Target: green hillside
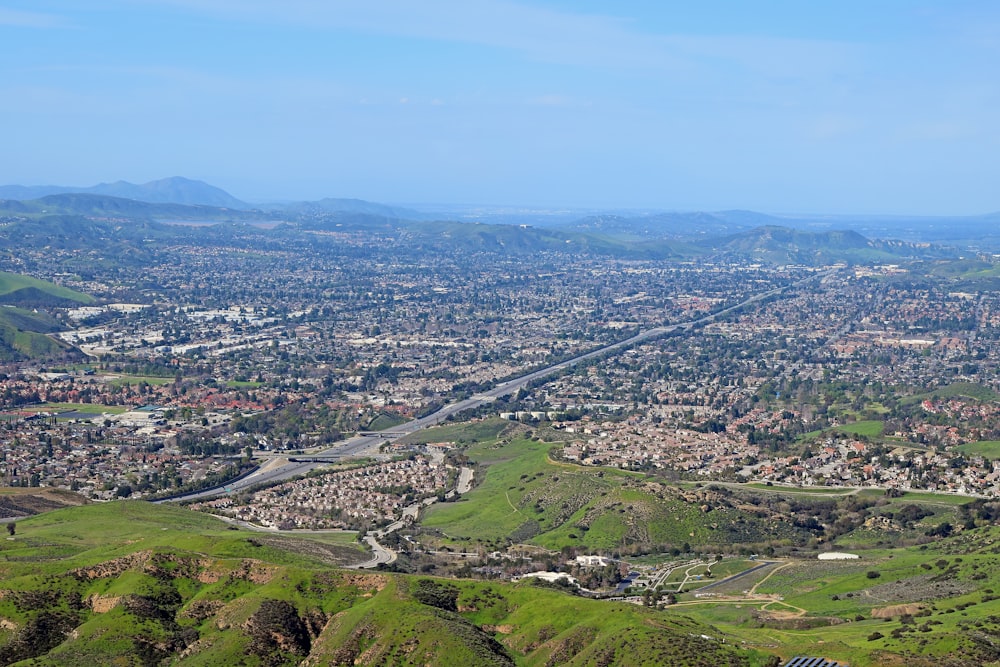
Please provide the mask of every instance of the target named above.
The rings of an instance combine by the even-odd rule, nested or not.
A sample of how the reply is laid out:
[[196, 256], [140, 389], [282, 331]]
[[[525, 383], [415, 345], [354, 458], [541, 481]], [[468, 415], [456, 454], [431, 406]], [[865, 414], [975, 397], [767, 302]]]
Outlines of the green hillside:
[[143, 219], [170, 219], [215, 221], [230, 220], [254, 220], [259, 214], [216, 206], [160, 202], [154, 203], [102, 194], [84, 193], [63, 193], [47, 195], [34, 200], [0, 202], [0, 213], [33, 218], [62, 215], [109, 216]]
[[[965, 667], [1000, 664], [1000, 527], [993, 525], [1000, 503], [910, 494], [873, 505], [876, 522], [857, 527], [830, 546], [818, 544], [761, 561], [733, 557], [696, 570], [700, 576], [661, 609], [577, 596], [560, 587], [526, 579], [516, 583], [356, 571], [342, 567], [368, 558], [346, 535], [249, 531], [183, 508], [125, 501], [61, 509], [18, 521], [13, 535], [0, 543], [0, 664], [65, 666], [102, 664], [247, 665], [739, 665], [765, 667], [794, 655], [820, 655], [859, 667], [886, 665]], [[519, 440], [497, 448], [492, 470], [504, 471], [500, 453], [537, 463], [541, 447]], [[772, 500], [791, 513], [801, 494], [771, 488], [752, 492], [762, 512]], [[831, 547], [860, 554], [856, 561], [819, 561], [815, 554]], [[929, 539], [925, 532], [946, 518], [954, 528], [950, 537]], [[684, 568], [663, 582], [664, 593], [686, 577]], [[874, 546], [887, 534], [910, 547]], [[612, 477], [598, 494], [637, 476]], [[854, 497], [819, 499], [823, 503], [853, 503]], [[551, 463], [561, 480], [569, 467]], [[481, 523], [498, 520], [486, 514]]]
[[0, 304], [9, 304], [29, 307], [36, 306], [44, 306], [86, 304], [92, 303], [96, 300], [89, 295], [59, 286], [53, 283], [22, 275], [4, 272], [0, 272]]
[[55, 357], [60, 357], [67, 354], [75, 356], [73, 347], [44, 335], [28, 331], [22, 331], [5, 324], [0, 324], [0, 360], [35, 359]]
[[41, 280], [29, 276], [0, 272], [0, 360], [35, 359], [78, 355], [79, 351], [64, 343], [45, 335], [61, 330], [62, 326], [57, 320], [44, 312], [29, 309], [73, 306], [92, 303], [96, 300], [91, 296]]
[[765, 542], [770, 540], [805, 541], [810, 532], [782, 518], [757, 511], [720, 489], [681, 489], [643, 474], [551, 461], [549, 443], [521, 440], [478, 443], [463, 452], [481, 467], [483, 480], [460, 501], [432, 506], [421, 523], [424, 527], [443, 529], [452, 541], [468, 544], [483, 542], [498, 547], [508, 543], [528, 543], [556, 550], [568, 545], [591, 549], [611, 549], [631, 545], [678, 547], [686, 543], [717, 546]]
[[0, 360], [48, 358], [74, 354], [74, 348], [45, 334], [53, 332], [62, 328], [58, 322], [46, 314], [9, 306], [0, 306]]
[[832, 231], [814, 232], [774, 225], [765, 225], [723, 238], [707, 239], [700, 244], [710, 247], [725, 256], [773, 264], [802, 264], [818, 266], [838, 262], [855, 263], [890, 262], [917, 257], [931, 257], [950, 258], [957, 255], [954, 251], [944, 247], [921, 245], [897, 241], [871, 241], [855, 231]]
[[349, 545], [337, 546], [313, 536], [295, 537], [235, 529], [213, 518], [182, 509], [123, 501], [66, 509], [19, 521], [14, 536], [0, 543], [0, 662], [61, 666], [105, 664], [140, 665], [598, 665], [766, 665], [769, 655], [724, 644], [716, 630], [700, 622], [631, 605], [584, 599], [526, 582], [515, 584], [438, 579], [337, 569], [339, 565], [367, 558]]

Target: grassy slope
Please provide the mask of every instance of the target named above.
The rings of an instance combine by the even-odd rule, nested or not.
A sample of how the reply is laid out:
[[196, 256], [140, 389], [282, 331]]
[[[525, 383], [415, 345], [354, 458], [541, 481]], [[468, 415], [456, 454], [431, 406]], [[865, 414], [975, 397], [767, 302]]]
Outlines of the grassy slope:
[[[62, 510], [19, 522], [15, 539], [0, 541], [0, 571], [4, 592], [0, 599], [0, 658], [26, 660], [33, 665], [151, 664], [208, 665], [295, 665], [308, 655], [311, 664], [486, 665], [598, 664], [673, 665], [762, 665], [765, 655], [740, 650], [702, 635], [718, 636], [710, 627], [683, 617], [646, 610], [631, 605], [582, 599], [527, 583], [517, 585], [442, 580], [337, 570], [294, 543], [305, 540], [228, 529], [214, 518], [178, 508], [123, 501]], [[424, 587], [451, 592], [456, 611], [450, 611], [417, 595]]]
[[60, 300], [66, 300], [85, 304], [92, 303], [96, 300], [91, 296], [41, 280], [27, 276], [4, 272], [0, 272], [0, 301], [4, 301], [21, 290], [34, 289], [54, 297]]
[[[70, 347], [45, 335], [59, 330], [62, 326], [48, 315], [21, 308], [7, 306], [0, 308], [0, 359], [25, 357], [36, 358], [58, 355], [67, 351]], [[82, 304], [95, 302], [93, 297], [44, 281], [27, 276], [0, 272], [0, 304], [11, 303], [40, 306], [75, 303]]]
[[674, 487], [666, 486], [637, 473], [551, 462], [548, 455], [551, 444], [529, 440], [476, 444], [465, 451], [469, 458], [487, 469], [481, 482], [460, 501], [435, 505], [429, 509], [421, 525], [440, 529], [457, 542], [530, 542], [556, 551], [564, 546], [583, 546], [590, 549], [612, 549], [635, 542], [680, 545], [687, 542], [694, 544], [727, 544], [738, 541], [747, 542], [792, 536], [792, 526], [759, 518], [731, 507], [712, 507], [699, 504]]
[[907, 397], [900, 402], [910, 404], [933, 398], [967, 397], [982, 401], [995, 401], [1000, 400], [1000, 396], [990, 388], [976, 383], [959, 382], [948, 385], [931, 392]]
[[0, 322], [0, 359], [9, 358], [16, 358], [20, 355], [27, 358], [39, 358], [62, 354], [69, 349], [67, 345], [42, 334], [28, 331], [21, 331]]
[[[47, 356], [64, 352], [68, 346], [45, 335], [63, 328], [60, 324], [48, 315], [10, 306], [1, 306], [0, 311], [0, 357], [18, 353], [29, 358]], [[0, 274], [0, 283], [2, 283], [4, 274]]]
[[[122, 502], [81, 506], [18, 521], [16, 538], [0, 541], [0, 618], [10, 623], [0, 630], [0, 658], [22, 645], [27, 630], [58, 641], [42, 653], [35, 665], [125, 664], [139, 654], [152, 661], [175, 660], [186, 645], [187, 655], [173, 664], [196, 665], [256, 664], [299, 664], [308, 652], [313, 664], [530, 665], [561, 664], [697, 665], [762, 664], [766, 653], [822, 655], [860, 667], [879, 664], [985, 665], [996, 659], [987, 642], [1000, 637], [1000, 602], [991, 591], [1000, 591], [1000, 527], [974, 529], [939, 542], [904, 549], [866, 548], [860, 561], [832, 563], [803, 558], [715, 593], [737, 596], [757, 582], [756, 593], [776, 597], [740, 601], [682, 595], [681, 604], [660, 612], [625, 604], [582, 599], [525, 581], [514, 584], [338, 571], [331, 564], [364, 557], [299, 536], [233, 530], [214, 518], [174, 507]], [[277, 624], [287, 632], [297, 624], [312, 627], [306, 649], [268, 644], [255, 631], [275, 603], [287, 603], [295, 622]], [[432, 587], [453, 591], [457, 613], [419, 602], [416, 592], [429, 580]], [[909, 503], [928, 503], [948, 517], [955, 504], [916, 494], [889, 500], [882, 508], [890, 511]], [[715, 582], [752, 564], [734, 560], [714, 565]], [[39, 619], [69, 619], [67, 628], [45, 635]], [[508, 446], [525, 449], [539, 462], [540, 443], [520, 442]], [[728, 647], [744, 643], [760, 652], [742, 655]], [[864, 538], [849, 534], [837, 546], [866, 543]], [[94, 599], [108, 604], [101, 614], [90, 609]], [[511, 451], [503, 446], [488, 451], [495, 457]], [[563, 478], [568, 467], [549, 464]], [[892, 606], [912, 603], [921, 606], [884, 610]], [[727, 645], [701, 636], [727, 639]], [[884, 638], [868, 640], [877, 630]]]

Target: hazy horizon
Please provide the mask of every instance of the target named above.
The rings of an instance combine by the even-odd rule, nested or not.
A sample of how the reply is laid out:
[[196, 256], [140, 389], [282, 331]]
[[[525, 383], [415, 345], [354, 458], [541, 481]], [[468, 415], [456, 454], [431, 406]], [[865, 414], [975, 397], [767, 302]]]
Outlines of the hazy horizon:
[[627, 2], [610, 5], [566, 0], [354, 3], [299, 0], [278, 4], [255, 0], [107, 0], [97, 9], [64, 0], [13, 0], [0, 9], [1, 119], [8, 131], [0, 183], [84, 186], [121, 180], [139, 184], [174, 174], [209, 182], [246, 201], [355, 198], [379, 202], [507, 202], [481, 205], [543, 208], [796, 211], [865, 215], [978, 215], [1000, 210], [993, 182], [1000, 158], [1000, 132], [995, 121], [1000, 95], [1000, 6], [985, 1], [806, 4]]

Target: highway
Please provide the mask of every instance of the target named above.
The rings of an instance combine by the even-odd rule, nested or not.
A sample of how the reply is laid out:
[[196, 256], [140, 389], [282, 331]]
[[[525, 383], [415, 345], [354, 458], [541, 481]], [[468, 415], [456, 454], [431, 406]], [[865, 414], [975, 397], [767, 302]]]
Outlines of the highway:
[[713, 321], [740, 308], [779, 294], [791, 288], [830, 275], [834, 270], [815, 274], [795, 283], [753, 296], [740, 303], [692, 321], [648, 329], [622, 341], [604, 346], [570, 359], [501, 383], [490, 389], [450, 404], [427, 416], [416, 419], [377, 435], [365, 432], [317, 453], [304, 455], [281, 466], [267, 466], [237, 481], [159, 502], [181, 502], [209, 498], [263, 484], [281, 481], [304, 474], [321, 465], [379, 450], [380, 445], [420, 430], [440, 424], [449, 418], [468, 409], [477, 408], [500, 397], [514, 393], [532, 383], [591, 359], [616, 353], [647, 341], [680, 331], [688, 331]]

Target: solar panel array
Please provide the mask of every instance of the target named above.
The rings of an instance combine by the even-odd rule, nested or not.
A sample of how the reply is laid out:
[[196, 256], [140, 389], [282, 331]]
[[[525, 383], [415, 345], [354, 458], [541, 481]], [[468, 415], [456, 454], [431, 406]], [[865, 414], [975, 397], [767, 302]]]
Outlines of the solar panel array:
[[840, 663], [823, 658], [798, 656], [791, 659], [789, 662], [785, 663], [784, 667], [849, 667], [846, 665], [840, 665]]

